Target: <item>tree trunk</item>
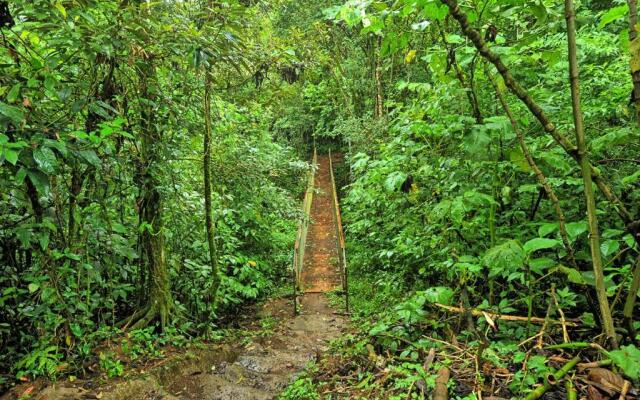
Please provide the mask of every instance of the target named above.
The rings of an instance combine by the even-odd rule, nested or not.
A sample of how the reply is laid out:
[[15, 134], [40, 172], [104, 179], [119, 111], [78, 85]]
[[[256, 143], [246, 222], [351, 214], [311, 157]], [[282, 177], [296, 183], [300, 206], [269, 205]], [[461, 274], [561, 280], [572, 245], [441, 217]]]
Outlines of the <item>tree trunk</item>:
[[151, 55], [145, 54], [138, 70], [140, 86], [140, 98], [147, 100], [141, 105], [140, 134], [141, 142], [140, 153], [142, 170], [140, 174], [139, 185], [139, 219], [140, 227], [139, 231], [140, 255], [142, 263], [147, 268], [149, 278], [148, 282], [147, 305], [131, 317], [130, 321], [138, 320], [132, 325], [132, 329], [144, 327], [155, 319], [159, 319], [161, 328], [167, 325], [174, 306], [169, 281], [169, 276], [166, 262], [164, 232], [164, 228], [162, 216], [162, 199], [159, 187], [161, 183], [159, 178], [160, 172], [162, 135], [155, 125], [155, 113], [154, 109], [158, 88], [157, 76]]
[[601, 254], [596, 204], [592, 184], [591, 166], [589, 162], [586, 146], [583, 118], [581, 107], [576, 39], [575, 14], [573, 0], [565, 0], [565, 12], [567, 27], [569, 62], [569, 72], [571, 88], [573, 113], [577, 146], [577, 158], [582, 171], [587, 210], [589, 233], [589, 238], [595, 281], [596, 291], [603, 325], [605, 333], [613, 348], [618, 348], [614, 325], [606, 292]]
[[384, 111], [383, 107], [384, 103], [384, 96], [382, 78], [382, 68], [381, 47], [382, 39], [383, 38], [379, 37], [376, 42], [375, 57], [375, 67], [374, 71], [376, 88], [375, 115], [376, 118], [380, 118], [384, 115]]
[[632, 97], [632, 101], [635, 105], [637, 122], [640, 127], [640, 39], [638, 39], [638, 33], [637, 29], [638, 19], [637, 0], [628, 0], [629, 12], [629, 31], [631, 72], [633, 85]]
[[632, 281], [628, 292], [623, 310], [623, 314], [624, 318], [628, 331], [628, 336], [635, 341], [636, 331], [634, 324], [633, 314], [637, 298], [637, 294], [640, 287], [640, 255], [635, 262], [635, 266], [633, 270]]
[[217, 247], [215, 241], [215, 228], [213, 216], [212, 205], [211, 155], [212, 139], [211, 102], [211, 77], [209, 72], [205, 70], [204, 105], [204, 113], [205, 123], [204, 140], [203, 157], [204, 179], [205, 220], [206, 228], [206, 236], [209, 249], [212, 285], [209, 295], [209, 303], [212, 314], [215, 310], [215, 304], [220, 281], [218, 273], [219, 268], [218, 264]]

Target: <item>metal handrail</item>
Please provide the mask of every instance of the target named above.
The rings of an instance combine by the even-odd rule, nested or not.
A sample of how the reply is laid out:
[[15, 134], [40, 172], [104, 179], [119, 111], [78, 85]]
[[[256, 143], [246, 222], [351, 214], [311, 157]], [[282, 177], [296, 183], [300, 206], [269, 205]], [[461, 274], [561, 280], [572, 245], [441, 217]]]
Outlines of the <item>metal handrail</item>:
[[315, 181], [315, 172], [317, 168], [317, 152], [314, 145], [314, 151], [312, 161], [312, 169], [309, 171], [306, 190], [302, 205], [303, 215], [299, 222], [298, 229], [294, 246], [293, 263], [293, 297], [294, 315], [297, 315], [297, 304], [298, 290], [303, 290], [301, 280], [302, 269], [304, 264], [304, 258], [309, 224]]
[[335, 180], [331, 150], [329, 150], [329, 165], [332, 188], [333, 196], [333, 208], [336, 231], [337, 244], [338, 250], [338, 257], [341, 269], [341, 278], [344, 296], [345, 296], [345, 306], [346, 312], [349, 312], [348, 276], [347, 271], [346, 250], [345, 237], [342, 224], [340, 207], [337, 195], [337, 189]]

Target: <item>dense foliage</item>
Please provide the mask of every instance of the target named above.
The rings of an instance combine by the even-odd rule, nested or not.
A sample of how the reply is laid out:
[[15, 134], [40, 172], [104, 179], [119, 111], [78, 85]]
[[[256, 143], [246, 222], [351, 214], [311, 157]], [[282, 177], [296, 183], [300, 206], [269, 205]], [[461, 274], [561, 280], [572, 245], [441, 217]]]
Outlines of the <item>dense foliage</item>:
[[[278, 73], [297, 63], [296, 55], [285, 39], [278, 40], [272, 22], [275, 5], [249, 8], [237, 3], [199, 2], [152, 3], [132, 1], [13, 1], [0, 3], [3, 15], [1, 60], [0, 119], [0, 328], [1, 337], [0, 380], [11, 381], [13, 376], [75, 374], [97, 356], [93, 349], [116, 332], [112, 328], [140, 328], [162, 322], [168, 335], [205, 335], [218, 327], [218, 316], [235, 313], [241, 303], [261, 298], [287, 276], [298, 213], [297, 206], [308, 164], [299, 159], [305, 157], [301, 131], [287, 125], [283, 108], [300, 97], [293, 80], [285, 81]], [[212, 263], [204, 224], [203, 173], [203, 139], [206, 127], [204, 104], [208, 97], [212, 123], [210, 161], [215, 227], [216, 263]], [[139, 311], [167, 300], [166, 314], [142, 316]], [[262, 70], [265, 75], [259, 82], [256, 72]], [[216, 275], [220, 284], [216, 294]]]
[[[124, 329], [172, 336], [213, 335], [223, 315], [232, 319], [240, 304], [263, 297], [287, 278], [310, 147], [344, 151], [346, 163], [339, 172], [354, 311], [365, 337], [346, 338], [342, 346], [348, 356], [376, 351], [398, 354], [405, 360], [387, 389], [403, 394], [419, 380], [434, 384], [416, 358], [437, 341], [463, 340], [477, 349], [475, 363], [522, 369], [508, 389], [521, 394], [549, 371], [546, 357], [529, 353], [536, 344], [575, 341], [600, 342], [626, 377], [637, 380], [640, 363], [637, 296], [640, 285], [640, 53], [636, 1], [413, 0], [265, 1], [18, 0], [0, 3], [0, 84], [0, 330], [2, 345], [0, 382], [18, 377], [78, 372], [100, 343]], [[313, 374], [295, 383], [287, 393], [290, 398], [313, 397]], [[525, 317], [525, 321], [513, 322], [469, 314], [468, 309]], [[526, 318], [578, 323], [581, 329], [567, 333], [560, 322], [541, 329]], [[118, 376], [118, 366], [106, 360], [103, 367]]]
[[[382, 353], [389, 350], [416, 357], [436, 344], [428, 336], [451, 341], [451, 332], [459, 332], [478, 348], [476, 366], [486, 361], [498, 367], [525, 368], [510, 387], [514, 394], [523, 392], [549, 370], [544, 355], [531, 360], [527, 378], [525, 352], [537, 343], [563, 342], [561, 327], [542, 329], [543, 337], [520, 347], [514, 345], [540, 332], [528, 323], [511, 323], [463, 314], [453, 320], [434, 319], [435, 303], [520, 316], [578, 320], [585, 330], [563, 339], [591, 341], [604, 329], [592, 252], [581, 168], [572, 149], [558, 145], [557, 135], [575, 142], [564, 5], [560, 2], [407, 0], [391, 2], [350, 1], [324, 10], [341, 53], [333, 70], [337, 77], [325, 92], [341, 94], [338, 88], [346, 86], [343, 111], [326, 130], [328, 136], [341, 136], [348, 151], [350, 184], [344, 188], [343, 199], [355, 312], [369, 322], [369, 333]], [[578, 60], [588, 154], [595, 169], [594, 187], [604, 279], [603, 292], [612, 312], [617, 335], [626, 344], [636, 343], [638, 274], [638, 221], [640, 198], [640, 130], [629, 66], [637, 63], [626, 2], [582, 1], [576, 4]], [[396, 388], [402, 393], [425, 376], [418, 363], [404, 366]], [[640, 360], [630, 354], [634, 367], [627, 365], [625, 371], [631, 378]], [[541, 109], [551, 126], [538, 118], [531, 102]], [[465, 15], [465, 28], [456, 13]], [[598, 190], [606, 185], [612, 192]]]

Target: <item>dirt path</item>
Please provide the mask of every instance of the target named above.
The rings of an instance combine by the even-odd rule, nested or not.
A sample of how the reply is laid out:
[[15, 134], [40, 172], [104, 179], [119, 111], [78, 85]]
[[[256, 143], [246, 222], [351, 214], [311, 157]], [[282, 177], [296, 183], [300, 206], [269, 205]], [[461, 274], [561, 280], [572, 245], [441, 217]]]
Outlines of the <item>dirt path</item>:
[[[340, 336], [346, 320], [334, 313], [324, 293], [338, 287], [340, 282], [339, 270], [335, 267], [337, 257], [328, 156], [318, 156], [319, 168], [316, 177], [317, 191], [312, 204], [312, 220], [305, 257], [303, 280], [305, 294], [300, 298], [301, 311], [296, 317], [292, 316], [291, 299], [275, 299], [254, 310], [254, 314], [245, 316], [247, 321], [240, 324], [251, 333], [242, 344], [207, 345], [200, 349], [191, 349], [180, 355], [161, 360], [144, 371], [133, 371], [128, 378], [104, 381], [102, 377], [91, 380], [63, 381], [39, 391], [30, 398], [40, 400], [110, 399], [117, 400], [133, 399], [238, 400], [250, 400], [275, 399], [311, 361], [318, 359], [327, 348], [330, 341]], [[15, 399], [28, 388], [28, 384], [17, 388], [0, 400]]]

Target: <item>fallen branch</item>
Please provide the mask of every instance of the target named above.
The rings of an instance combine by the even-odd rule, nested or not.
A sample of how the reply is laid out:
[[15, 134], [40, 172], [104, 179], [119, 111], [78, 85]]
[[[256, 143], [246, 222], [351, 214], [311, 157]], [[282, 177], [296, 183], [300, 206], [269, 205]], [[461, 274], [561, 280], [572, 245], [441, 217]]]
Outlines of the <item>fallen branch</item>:
[[[488, 315], [494, 320], [499, 319], [507, 321], [511, 321], [528, 322], [540, 324], [545, 324], [545, 318], [516, 316], [495, 313], [483, 311], [475, 309], [465, 310], [459, 307], [449, 306], [442, 304], [438, 303], [434, 303], [434, 305], [440, 308], [450, 312], [458, 313], [462, 313], [466, 311], [470, 312], [473, 316], [480, 317], [484, 317], [484, 313]], [[578, 326], [577, 322], [568, 320], [566, 322], [566, 326], [576, 327]], [[550, 323], [558, 325], [562, 325], [562, 321], [553, 320], [549, 320], [549, 324]]]

